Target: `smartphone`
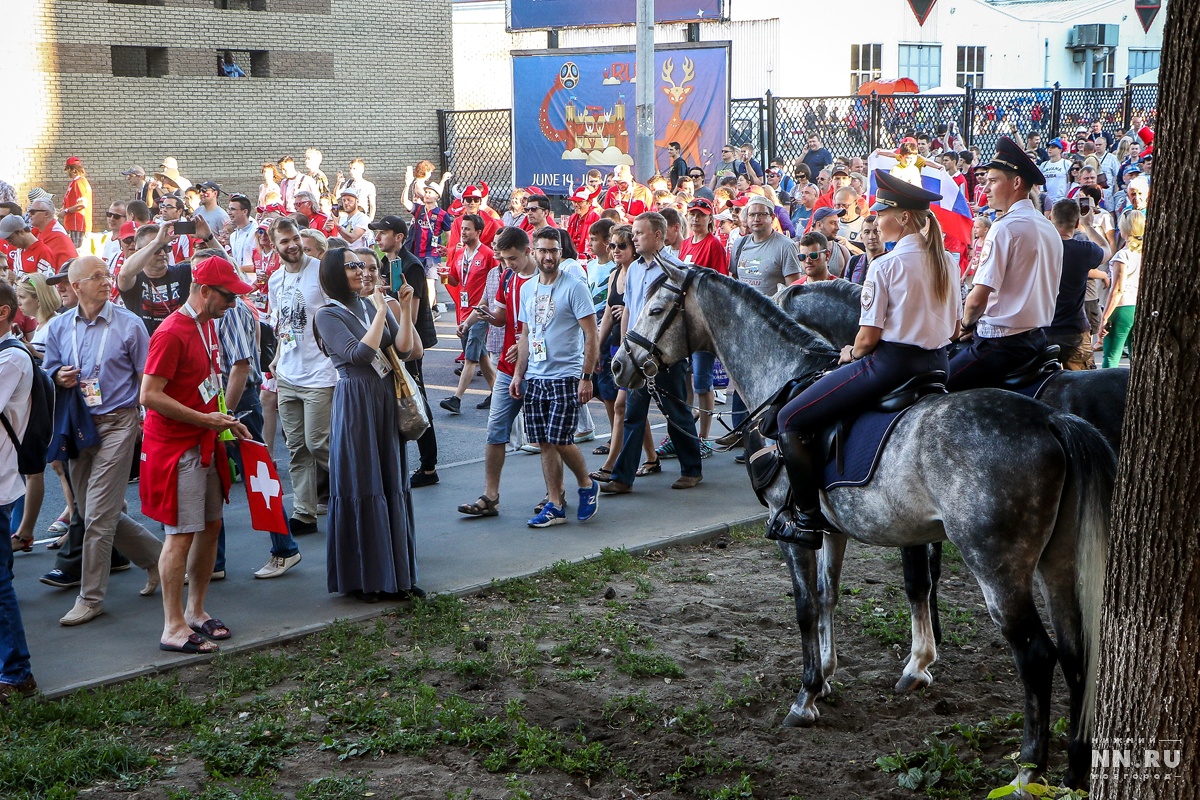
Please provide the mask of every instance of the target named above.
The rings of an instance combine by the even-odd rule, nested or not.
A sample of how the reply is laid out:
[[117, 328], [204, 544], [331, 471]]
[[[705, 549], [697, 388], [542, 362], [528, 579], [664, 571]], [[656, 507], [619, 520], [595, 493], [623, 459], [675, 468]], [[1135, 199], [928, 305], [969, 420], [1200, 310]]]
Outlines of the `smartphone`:
[[194, 235], [196, 231], [196, 225], [194, 221], [188, 221], [180, 220], [173, 223], [173, 232], [178, 235]]
[[1079, 199], [1080, 210], [1081, 208], [1081, 213], [1090, 213], [1092, 206], [1092, 202], [1089, 198]]

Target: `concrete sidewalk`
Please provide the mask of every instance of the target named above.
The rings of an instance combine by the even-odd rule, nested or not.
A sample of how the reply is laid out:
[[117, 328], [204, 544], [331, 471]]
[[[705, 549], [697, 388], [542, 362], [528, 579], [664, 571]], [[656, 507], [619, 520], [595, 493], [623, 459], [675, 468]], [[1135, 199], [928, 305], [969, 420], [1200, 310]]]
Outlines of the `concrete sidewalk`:
[[[533, 574], [560, 560], [583, 560], [607, 547], [645, 550], [725, 530], [728, 524], [761, 520], [764, 511], [749, 488], [745, 467], [734, 463], [732, 453], [717, 454], [704, 462], [704, 482], [692, 490], [674, 491], [669, 486], [679, 474], [676, 460], [664, 461], [664, 472], [637, 481], [633, 495], [601, 496], [597, 517], [584, 525], [573, 520], [577, 499], [569, 488], [569, 524], [539, 531], [524, 524], [544, 494], [539, 457], [517, 452], [509, 455], [502, 482], [500, 517], [470, 519], [455, 512], [458, 505], [475, 499], [482, 491], [483, 461], [439, 468], [441, 483], [414, 491], [420, 587], [429, 592], [465, 593], [497, 580]], [[73, 605], [76, 589], [59, 590], [40, 584], [36, 579], [54, 566], [54, 555], [39, 545], [34, 553], [16, 555], [16, 584], [37, 680], [45, 694], [54, 695], [198, 661], [206, 657], [167, 653], [157, 649], [163, 622], [161, 592], [148, 599], [137, 595], [146, 577], [137, 567], [112, 576], [103, 616], [83, 626], [67, 628], [57, 622]], [[236, 484], [226, 514], [228, 579], [212, 584], [207, 605], [209, 613], [224, 621], [235, 635], [221, 644], [223, 653], [254, 648], [314, 631], [338, 619], [367, 619], [387, 611], [392, 604], [368, 605], [327, 592], [324, 517], [319, 534], [297, 537], [304, 561], [280, 579], [258, 580], [251, 574], [269, 558], [268, 535], [250, 530], [245, 488]], [[142, 519], [156, 533], [160, 526]]]

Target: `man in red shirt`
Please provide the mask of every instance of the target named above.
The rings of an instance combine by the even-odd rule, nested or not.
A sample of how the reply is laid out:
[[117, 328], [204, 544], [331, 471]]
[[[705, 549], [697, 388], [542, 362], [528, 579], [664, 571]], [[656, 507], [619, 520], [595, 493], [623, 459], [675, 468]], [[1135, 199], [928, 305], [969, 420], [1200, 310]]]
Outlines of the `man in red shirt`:
[[63, 198], [64, 208], [64, 225], [74, 246], [79, 248], [90, 234], [92, 229], [92, 190], [80, 158], [76, 156], [72, 156], [67, 159], [64, 169], [71, 178], [71, 182]]
[[308, 228], [317, 230], [327, 235], [333, 235], [334, 225], [330, 217], [320, 212], [316, 197], [310, 191], [298, 191], [295, 196], [294, 201], [297, 212], [305, 216], [308, 220]]
[[504, 329], [504, 337], [493, 390], [486, 435], [484, 492], [477, 500], [459, 506], [457, 511], [470, 516], [498, 516], [499, 484], [512, 425], [523, 404], [522, 400], [513, 398], [509, 390], [517, 358], [517, 335], [521, 288], [529, 280], [536, 277], [537, 265], [531, 255], [529, 235], [519, 228], [506, 226], [495, 239], [496, 255], [504, 269], [494, 301], [484, 312], [480, 309], [473, 310], [467, 321], [483, 320]]
[[484, 195], [479, 187], [471, 185], [464, 190], [461, 198], [462, 210], [451, 226], [447, 239], [447, 250], [449, 263], [456, 263], [461, 254], [462, 235], [461, 230], [463, 218], [468, 215], [478, 215], [483, 222], [483, 228], [479, 235], [479, 242], [490, 248], [496, 234], [503, 225], [492, 210], [483, 208]]
[[55, 270], [68, 260], [78, 256], [78, 252], [70, 237], [55, 227], [57, 221], [55, 207], [49, 198], [41, 198], [30, 202], [28, 210], [30, 222], [35, 236], [53, 255], [52, 263]]
[[[227, 500], [229, 484], [228, 460], [218, 456], [218, 435], [229, 430], [239, 439], [251, 438], [248, 429], [223, 410], [216, 320], [253, 288], [240, 280], [232, 263], [217, 255], [198, 261], [193, 268], [193, 281], [186, 303], [162, 323], [151, 338], [139, 400], [147, 409], [143, 435], [140, 493], [143, 514], [163, 524], [166, 536], [159, 563], [163, 591], [164, 629], [159, 643], [162, 650], [189, 653], [210, 653], [219, 649], [209, 641], [230, 638], [230, 629], [205, 611], [204, 602], [215, 561], [218, 537], [222, 523], [222, 504]], [[187, 608], [182, 606], [182, 587], [190, 561], [190, 582]]]
[[0, 219], [0, 238], [6, 241], [13, 248], [8, 256], [0, 256], [0, 263], [6, 269], [21, 273], [33, 273], [38, 272], [47, 277], [53, 276], [57, 270], [54, 254], [36, 238], [21, 216], [15, 214], [11, 214]]
[[603, 209], [615, 208], [621, 211], [625, 216], [627, 222], [631, 222], [638, 215], [648, 210], [652, 197], [648, 188], [634, 181], [630, 169], [627, 165], [619, 165], [616, 169], [613, 176], [613, 184], [605, 194], [601, 205]]
[[490, 388], [495, 380], [495, 373], [486, 350], [488, 321], [476, 313], [476, 308], [487, 303], [484, 296], [488, 272], [496, 265], [493, 251], [479, 240], [485, 224], [478, 213], [464, 213], [459, 220], [462, 239], [456, 260], [451, 263], [447, 286], [456, 305], [458, 325], [457, 332], [463, 342], [464, 362], [454, 396], [441, 400], [440, 406], [452, 414], [461, 414], [461, 400], [472, 380], [478, 366]]
[[580, 187], [571, 195], [570, 200], [575, 204], [575, 213], [569, 217], [567, 225], [568, 232], [575, 247], [580, 261], [585, 264], [593, 255], [590, 251], [589, 233], [591, 225], [600, 219], [599, 215], [591, 203], [591, 192], [585, 187]]

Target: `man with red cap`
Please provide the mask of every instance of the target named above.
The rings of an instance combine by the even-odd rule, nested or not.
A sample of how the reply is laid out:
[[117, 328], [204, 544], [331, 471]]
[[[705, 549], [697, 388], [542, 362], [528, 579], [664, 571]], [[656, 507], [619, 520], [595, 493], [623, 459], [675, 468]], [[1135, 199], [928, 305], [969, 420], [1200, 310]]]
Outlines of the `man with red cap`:
[[592, 193], [583, 185], [570, 196], [570, 200], [574, 203], [575, 211], [568, 219], [567, 230], [575, 246], [580, 262], [587, 262], [593, 255], [590, 251], [589, 232], [591, 225], [601, 219], [591, 203]]
[[[139, 399], [147, 409], [143, 436], [140, 492], [143, 515], [162, 523], [167, 536], [158, 565], [163, 587], [164, 625], [159, 648], [182, 653], [210, 653], [219, 649], [209, 641], [230, 638], [230, 629], [205, 611], [204, 602], [215, 561], [223, 504], [227, 500], [230, 481], [227, 458], [219, 457], [218, 436], [227, 430], [240, 439], [250, 438], [248, 430], [234, 417], [224, 412], [216, 323], [241, 296], [254, 288], [240, 279], [233, 265], [221, 256], [210, 256], [193, 264], [191, 288], [186, 303], [163, 322], [151, 337]], [[182, 598], [185, 569], [190, 578], [188, 603], [184, 608]]]
[[479, 215], [483, 223], [483, 227], [478, 238], [481, 243], [490, 248], [496, 234], [502, 226], [495, 213], [485, 213], [483, 207], [484, 195], [479, 187], [472, 185], [466, 188], [461, 196], [462, 210], [451, 226], [447, 240], [448, 264], [456, 264], [461, 257], [462, 218], [470, 213]]
[[64, 225], [74, 246], [78, 249], [90, 234], [92, 229], [92, 190], [80, 158], [76, 156], [72, 156], [67, 159], [64, 170], [70, 176], [71, 182], [63, 198]]

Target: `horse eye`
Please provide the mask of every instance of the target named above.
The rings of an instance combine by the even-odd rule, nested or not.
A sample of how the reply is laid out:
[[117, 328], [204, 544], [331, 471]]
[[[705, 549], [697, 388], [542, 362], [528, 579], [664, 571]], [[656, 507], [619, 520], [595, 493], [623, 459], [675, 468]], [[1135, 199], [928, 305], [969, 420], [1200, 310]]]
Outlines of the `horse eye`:
[[656, 316], [660, 315], [664, 310], [660, 307], [652, 307], [649, 312], [650, 316]]

